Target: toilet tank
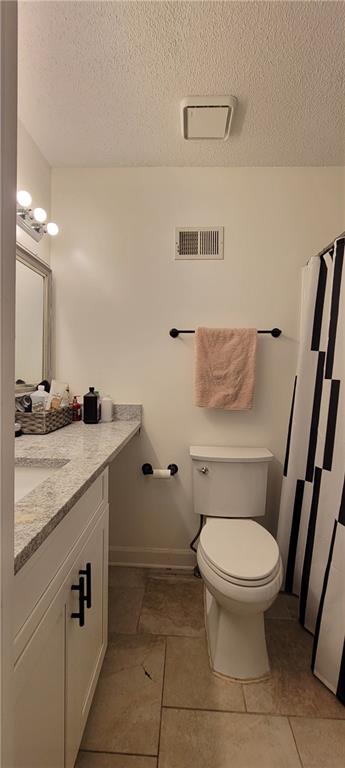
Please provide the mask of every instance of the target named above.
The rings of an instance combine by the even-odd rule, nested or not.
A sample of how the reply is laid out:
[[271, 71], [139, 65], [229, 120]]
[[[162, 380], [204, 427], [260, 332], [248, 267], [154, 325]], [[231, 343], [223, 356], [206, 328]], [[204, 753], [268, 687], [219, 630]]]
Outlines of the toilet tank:
[[251, 518], [265, 515], [268, 464], [273, 458], [272, 453], [265, 448], [249, 447], [215, 446], [190, 446], [190, 455], [192, 459], [194, 512], [208, 517], [234, 517], [238, 518], [247, 517]]

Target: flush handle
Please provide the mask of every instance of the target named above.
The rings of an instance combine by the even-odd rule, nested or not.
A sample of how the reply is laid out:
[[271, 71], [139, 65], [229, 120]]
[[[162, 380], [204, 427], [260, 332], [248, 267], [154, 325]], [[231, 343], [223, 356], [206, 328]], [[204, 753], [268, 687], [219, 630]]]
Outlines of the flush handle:
[[200, 468], [199, 467], [198, 471], [203, 474], [207, 474], [209, 470], [208, 467], [204, 466]]

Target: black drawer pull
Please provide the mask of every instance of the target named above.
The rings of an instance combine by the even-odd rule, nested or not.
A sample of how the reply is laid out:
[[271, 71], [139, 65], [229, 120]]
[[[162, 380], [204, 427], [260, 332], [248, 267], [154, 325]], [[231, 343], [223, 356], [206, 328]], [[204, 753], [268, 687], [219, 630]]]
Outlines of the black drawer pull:
[[92, 584], [91, 569], [91, 564], [92, 563], [88, 562], [85, 569], [79, 570], [79, 576], [86, 576], [86, 595], [85, 599], [87, 608], [91, 608], [92, 604], [92, 589], [91, 582]]
[[80, 575], [78, 585], [72, 585], [70, 590], [77, 590], [79, 593], [78, 598], [79, 596], [79, 612], [72, 612], [70, 617], [74, 618], [79, 619], [79, 626], [82, 627], [85, 625], [85, 602], [86, 598], [85, 593], [85, 584], [84, 577]]

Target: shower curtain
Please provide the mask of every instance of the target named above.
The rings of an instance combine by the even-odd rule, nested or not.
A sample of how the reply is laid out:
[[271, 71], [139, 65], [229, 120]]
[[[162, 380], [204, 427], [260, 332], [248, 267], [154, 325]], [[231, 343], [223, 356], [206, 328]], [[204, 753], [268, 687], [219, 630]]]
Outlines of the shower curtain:
[[301, 624], [314, 635], [313, 657], [311, 661], [313, 673], [345, 703], [345, 430], [345, 266], [343, 269], [345, 237], [340, 237], [325, 255], [313, 257], [303, 271], [301, 329], [301, 338], [288, 432], [278, 531], [278, 539], [285, 568], [285, 591], [299, 595], [299, 615]]

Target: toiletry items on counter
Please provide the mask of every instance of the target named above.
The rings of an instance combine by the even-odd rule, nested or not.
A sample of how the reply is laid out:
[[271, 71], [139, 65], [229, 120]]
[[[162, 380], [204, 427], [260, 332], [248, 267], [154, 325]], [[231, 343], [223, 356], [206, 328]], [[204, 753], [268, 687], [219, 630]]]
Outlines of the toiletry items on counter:
[[33, 391], [30, 396], [32, 405], [32, 411], [38, 411], [47, 409], [47, 403], [49, 398], [49, 394], [45, 390], [44, 385], [38, 385], [37, 390]]
[[109, 422], [113, 421], [113, 401], [109, 395], [106, 395], [101, 398], [101, 422]]
[[16, 409], [18, 412], [25, 413], [31, 413], [32, 411], [32, 403], [31, 398], [29, 394], [27, 394], [20, 397], [16, 397], [15, 400]]
[[81, 405], [78, 400], [77, 398], [80, 397], [75, 395], [73, 398], [72, 406], [73, 412], [72, 420], [75, 421], [80, 421], [81, 419]]
[[16, 409], [15, 420], [20, 424], [21, 432], [25, 434], [46, 434], [68, 425], [72, 422], [73, 416], [73, 409], [69, 402], [69, 388], [67, 383], [55, 381], [54, 380], [48, 394], [49, 382], [42, 382], [38, 386], [36, 390], [19, 398], [15, 397], [15, 407]]
[[69, 406], [69, 387], [68, 383], [59, 381], [53, 379], [51, 384], [49, 396], [46, 405], [46, 410], [56, 410], [60, 408]]
[[43, 409], [39, 411], [27, 412], [16, 412], [15, 417], [16, 421], [20, 424], [22, 432], [25, 434], [46, 434], [71, 424], [72, 421], [73, 411], [72, 407], [65, 407], [63, 408], [47, 410]]
[[96, 392], [94, 387], [89, 387], [89, 392], [84, 395], [83, 402], [83, 419], [84, 423], [95, 424], [99, 422], [101, 415], [101, 406], [99, 394], [100, 393]]

